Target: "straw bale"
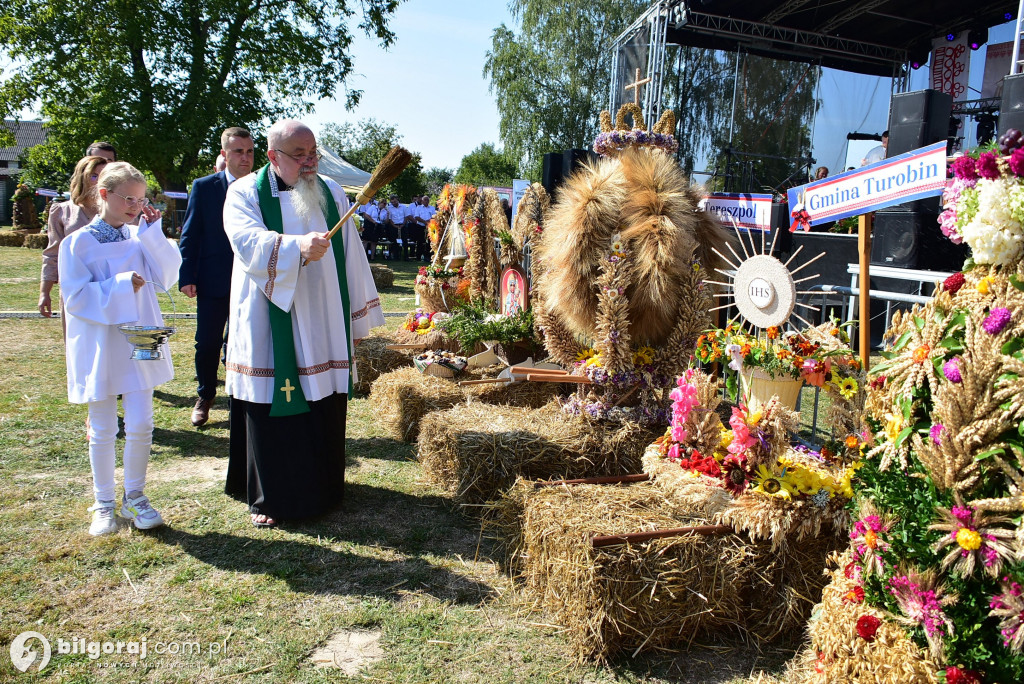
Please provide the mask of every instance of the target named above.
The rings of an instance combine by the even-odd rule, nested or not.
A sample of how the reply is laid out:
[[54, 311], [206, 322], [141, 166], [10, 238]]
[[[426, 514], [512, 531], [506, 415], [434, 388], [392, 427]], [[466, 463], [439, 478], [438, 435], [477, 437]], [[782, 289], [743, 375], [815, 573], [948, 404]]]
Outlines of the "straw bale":
[[439, 329], [435, 329], [425, 334], [421, 334], [408, 330], [403, 327], [398, 329], [394, 334], [396, 342], [402, 344], [418, 344], [425, 345], [425, 349], [436, 350], [445, 350], [457, 352], [462, 352], [459, 343]]
[[646, 445], [653, 439], [656, 431], [633, 423], [613, 423], [566, 415], [556, 403], [552, 402], [536, 410], [517, 407], [497, 407], [473, 403], [431, 415], [422, 422], [418, 456], [428, 480], [450, 492], [461, 504], [479, 504], [496, 499], [520, 477], [539, 479], [575, 478], [638, 473], [640, 469], [640, 458]]
[[666, 500], [661, 490], [649, 482], [629, 485], [586, 485], [543, 487], [530, 492], [518, 487], [512, 493], [523, 513], [515, 557], [521, 562], [525, 587], [539, 606], [551, 612], [563, 626], [576, 657], [603, 660], [619, 652], [636, 655], [640, 651], [681, 649], [693, 640], [715, 633], [769, 640], [791, 632], [806, 621], [825, 581], [822, 571], [827, 555], [836, 546], [830, 537], [807, 541], [800, 549], [774, 550], [768, 542], [753, 542], [744, 534], [705, 536], [694, 534], [594, 549], [589, 539], [595, 534], [619, 534], [706, 524], [710, 521]]
[[[810, 648], [806, 649], [790, 674], [789, 681], [818, 684], [829, 684], [833, 682], [896, 684], [916, 683], [937, 684], [940, 668], [926, 650], [909, 639], [906, 628], [886, 618], [886, 614], [865, 604], [846, 601], [843, 597], [857, 584], [854, 580], [846, 578], [843, 569], [850, 560], [850, 553], [834, 557], [838, 567], [829, 573], [830, 582], [822, 593], [822, 600], [814, 609], [809, 624]], [[863, 615], [872, 615], [882, 620], [874, 640], [870, 643], [857, 635], [856, 622]]]
[[[495, 405], [511, 404], [517, 406], [542, 407], [564, 389], [558, 383], [498, 383], [460, 387], [457, 381], [494, 378], [504, 367], [494, 366], [482, 369], [469, 369], [452, 380], [424, 374], [411, 366], [382, 375], [375, 380], [371, 389], [371, 399], [378, 410], [381, 423], [394, 439], [412, 442], [416, 440], [420, 433], [422, 419], [430, 413], [444, 410], [468, 401], [479, 402], [493, 409]], [[450, 426], [440, 426], [440, 430], [448, 430]]]
[[395, 274], [392, 269], [382, 264], [371, 263], [370, 268], [375, 287], [379, 290], [382, 288], [388, 288], [394, 285]]
[[388, 335], [372, 335], [362, 340], [354, 349], [354, 358], [357, 370], [358, 381], [354, 385], [356, 391], [362, 394], [369, 393], [373, 382], [381, 375], [402, 367], [411, 365], [411, 354], [395, 350], [387, 349], [388, 345], [394, 344], [395, 340]]

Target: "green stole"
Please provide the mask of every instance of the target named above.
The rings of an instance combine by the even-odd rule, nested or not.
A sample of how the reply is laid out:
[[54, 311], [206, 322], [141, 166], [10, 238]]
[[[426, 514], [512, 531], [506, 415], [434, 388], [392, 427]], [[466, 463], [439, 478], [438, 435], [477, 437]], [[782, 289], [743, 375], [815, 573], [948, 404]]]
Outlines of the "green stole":
[[[271, 417], [290, 416], [309, 412], [309, 407], [300, 386], [293, 332], [292, 314], [269, 301], [269, 309], [274, 358], [274, 392], [270, 413]], [[258, 172], [256, 184], [260, 208], [264, 222], [269, 230], [283, 234], [283, 222], [280, 199], [273, 195], [270, 179], [271, 169], [269, 163]], [[350, 303], [346, 272], [344, 242], [341, 235], [337, 235], [331, 242], [336, 264], [346, 330], [346, 343], [348, 351], [349, 373], [348, 393], [352, 395], [352, 361]], [[329, 228], [337, 224], [340, 218], [336, 203], [330, 190], [321, 177], [317, 176], [322, 193], [327, 198], [325, 216]]]

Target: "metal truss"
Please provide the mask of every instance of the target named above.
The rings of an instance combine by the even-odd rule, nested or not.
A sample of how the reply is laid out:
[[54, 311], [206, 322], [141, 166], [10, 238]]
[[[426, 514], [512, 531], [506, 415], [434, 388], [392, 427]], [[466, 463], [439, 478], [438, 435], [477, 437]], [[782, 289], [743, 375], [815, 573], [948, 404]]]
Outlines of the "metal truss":
[[854, 57], [883, 64], [905, 62], [909, 59], [906, 50], [814, 32], [698, 12], [688, 8], [682, 14], [680, 26], [686, 26], [704, 33], [727, 37], [748, 45], [766, 42], [793, 46], [792, 53], [831, 53], [847, 58]]

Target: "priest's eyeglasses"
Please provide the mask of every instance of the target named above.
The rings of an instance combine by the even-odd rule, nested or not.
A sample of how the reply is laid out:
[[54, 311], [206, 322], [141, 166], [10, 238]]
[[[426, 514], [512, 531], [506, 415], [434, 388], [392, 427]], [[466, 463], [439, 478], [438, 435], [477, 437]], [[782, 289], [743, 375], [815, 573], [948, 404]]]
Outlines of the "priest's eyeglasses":
[[314, 150], [314, 153], [303, 155], [296, 155], [290, 154], [279, 149], [275, 148], [276, 151], [288, 157], [299, 164], [322, 160], [323, 156], [323, 152], [318, 149]]
[[108, 192], [121, 198], [130, 207], [139, 206], [143, 208], [149, 204], [149, 199], [146, 197], [141, 197], [137, 198], [132, 196], [124, 196], [112, 191], [108, 191]]

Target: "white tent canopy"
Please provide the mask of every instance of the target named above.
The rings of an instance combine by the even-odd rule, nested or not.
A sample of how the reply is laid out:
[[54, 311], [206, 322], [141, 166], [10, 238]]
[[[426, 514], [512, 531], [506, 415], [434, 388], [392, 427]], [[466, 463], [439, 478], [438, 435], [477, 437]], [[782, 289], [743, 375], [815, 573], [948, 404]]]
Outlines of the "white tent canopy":
[[318, 148], [323, 152], [323, 157], [319, 163], [318, 172], [336, 181], [348, 192], [358, 192], [369, 181], [371, 174], [356, 167], [344, 160], [329, 148], [321, 144]]

